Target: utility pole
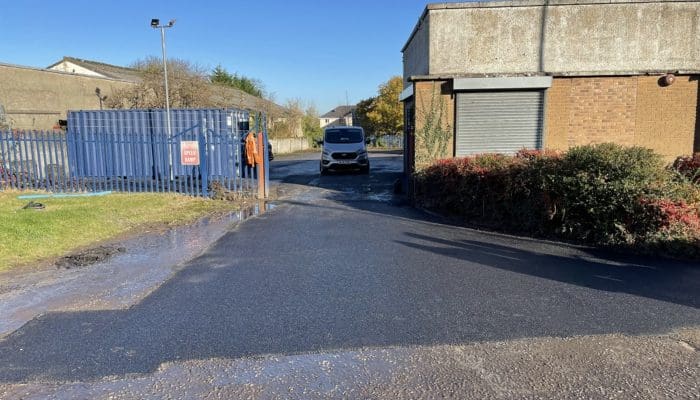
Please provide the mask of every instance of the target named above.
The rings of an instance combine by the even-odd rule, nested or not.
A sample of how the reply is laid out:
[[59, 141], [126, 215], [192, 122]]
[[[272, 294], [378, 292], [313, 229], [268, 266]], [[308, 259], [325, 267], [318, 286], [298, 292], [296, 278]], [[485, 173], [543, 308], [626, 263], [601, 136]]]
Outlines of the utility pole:
[[[170, 28], [174, 25], [175, 21], [174, 19], [169, 21], [168, 25], [160, 25], [160, 19], [151, 19], [151, 26], [152, 28], [161, 30], [161, 36], [162, 54], [164, 74], [165, 95], [166, 109], [166, 119], [168, 140], [172, 139], [172, 134], [170, 110], [167, 65], [165, 37], [165, 29]], [[172, 166], [173, 162], [171, 147], [168, 146], [169, 159], [170, 165], [170, 179], [173, 180], [173, 170]]]

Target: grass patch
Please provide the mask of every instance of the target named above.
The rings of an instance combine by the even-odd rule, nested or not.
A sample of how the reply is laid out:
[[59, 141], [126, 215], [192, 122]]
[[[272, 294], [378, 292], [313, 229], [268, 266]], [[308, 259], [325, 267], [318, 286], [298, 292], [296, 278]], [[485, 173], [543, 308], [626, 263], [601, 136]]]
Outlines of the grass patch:
[[103, 241], [139, 231], [148, 227], [165, 227], [188, 223], [208, 214], [236, 210], [239, 206], [235, 203], [171, 194], [112, 194], [101, 197], [50, 198], [34, 200], [42, 203], [47, 207], [43, 210], [21, 209], [30, 200], [20, 200], [16, 197], [27, 192], [8, 191], [0, 193], [0, 219], [2, 223], [0, 231], [0, 270], [66, 254], [71, 251]]

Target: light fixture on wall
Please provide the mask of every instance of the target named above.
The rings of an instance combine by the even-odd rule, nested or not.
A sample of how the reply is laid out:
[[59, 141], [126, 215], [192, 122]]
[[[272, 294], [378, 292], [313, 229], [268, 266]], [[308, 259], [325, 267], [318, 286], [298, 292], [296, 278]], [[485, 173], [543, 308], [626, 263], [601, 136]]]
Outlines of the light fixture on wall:
[[676, 79], [675, 75], [671, 73], [667, 73], [661, 77], [660, 82], [662, 86], [668, 86], [672, 85], [675, 81]]

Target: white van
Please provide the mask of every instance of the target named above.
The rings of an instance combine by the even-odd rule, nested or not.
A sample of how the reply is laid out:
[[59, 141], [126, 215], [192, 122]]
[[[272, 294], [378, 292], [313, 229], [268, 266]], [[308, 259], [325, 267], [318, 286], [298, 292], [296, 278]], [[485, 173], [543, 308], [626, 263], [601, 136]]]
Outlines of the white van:
[[322, 144], [323, 148], [320, 166], [320, 172], [322, 176], [330, 170], [344, 170], [351, 169], [358, 170], [364, 174], [369, 174], [370, 166], [366, 146], [367, 142], [365, 136], [364, 131], [361, 127], [341, 126], [325, 127]]

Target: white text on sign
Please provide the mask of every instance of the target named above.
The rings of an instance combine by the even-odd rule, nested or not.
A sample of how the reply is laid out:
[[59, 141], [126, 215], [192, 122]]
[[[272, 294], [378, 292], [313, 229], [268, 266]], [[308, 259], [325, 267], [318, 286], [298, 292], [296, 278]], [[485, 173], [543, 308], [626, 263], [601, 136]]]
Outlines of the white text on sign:
[[198, 141], [180, 141], [181, 155], [181, 165], [200, 165], [199, 152], [199, 145]]

